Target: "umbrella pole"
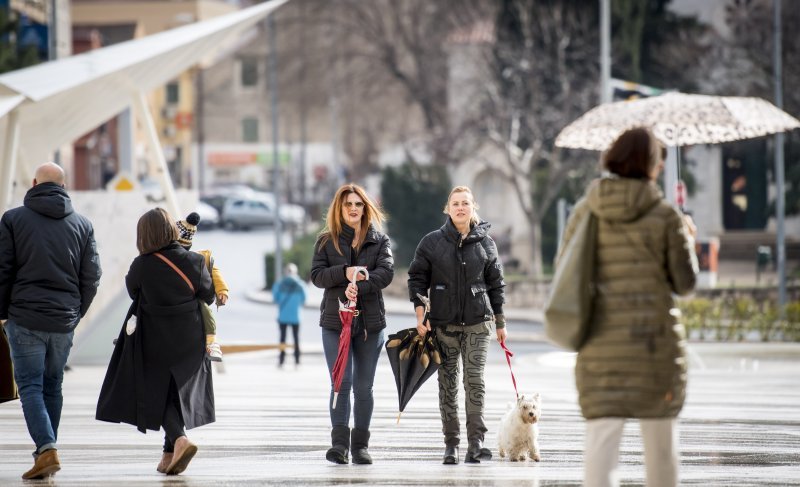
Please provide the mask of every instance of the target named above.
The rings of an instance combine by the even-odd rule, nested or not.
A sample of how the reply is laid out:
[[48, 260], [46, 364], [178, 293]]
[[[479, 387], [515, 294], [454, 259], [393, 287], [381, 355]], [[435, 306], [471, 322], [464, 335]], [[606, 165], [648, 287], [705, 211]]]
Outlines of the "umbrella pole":
[[334, 395], [332, 405], [332, 409], [336, 409], [337, 402], [339, 393], [338, 392], [334, 392]]
[[402, 412], [398, 412], [397, 421], [396, 419], [396, 424], [399, 424], [400, 419]]

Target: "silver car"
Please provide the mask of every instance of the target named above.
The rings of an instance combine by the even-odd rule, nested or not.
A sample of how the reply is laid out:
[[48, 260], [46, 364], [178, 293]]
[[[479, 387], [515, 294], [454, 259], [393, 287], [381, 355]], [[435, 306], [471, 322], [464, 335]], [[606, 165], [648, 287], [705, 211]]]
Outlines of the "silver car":
[[222, 214], [222, 223], [224, 227], [231, 229], [248, 229], [253, 227], [268, 226], [275, 224], [275, 209], [274, 204], [264, 198], [253, 196], [247, 197], [232, 197], [225, 201]]

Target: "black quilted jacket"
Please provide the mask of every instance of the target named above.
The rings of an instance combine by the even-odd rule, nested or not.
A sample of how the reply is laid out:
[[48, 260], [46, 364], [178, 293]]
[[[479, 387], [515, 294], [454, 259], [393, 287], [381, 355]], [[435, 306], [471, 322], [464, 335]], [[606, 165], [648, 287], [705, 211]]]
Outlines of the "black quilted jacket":
[[354, 250], [351, 246], [355, 231], [345, 224], [339, 239], [339, 246], [343, 254], [338, 253], [330, 239], [322, 246], [317, 242], [312, 264], [311, 277], [315, 286], [325, 289], [320, 309], [320, 327], [341, 330], [341, 322], [338, 312], [339, 301], [346, 301], [345, 292], [348, 282], [345, 273], [346, 268], [353, 265], [366, 266], [369, 273], [369, 279], [358, 283], [358, 307], [361, 311], [360, 319], [370, 333], [386, 327], [384, 303], [381, 290], [389, 285], [394, 275], [393, 258], [388, 237], [370, 226], [363, 243], [354, 260], [352, 254]]
[[469, 325], [491, 320], [494, 315], [503, 313], [505, 283], [502, 268], [493, 239], [488, 235], [489, 223], [481, 222], [473, 226], [470, 232], [463, 240], [448, 216], [446, 223], [440, 229], [426, 235], [419, 243], [409, 270], [408, 286], [410, 297], [416, 306], [422, 306], [422, 302], [416, 297], [417, 293], [430, 296], [431, 302], [430, 322], [432, 326], [452, 324]]

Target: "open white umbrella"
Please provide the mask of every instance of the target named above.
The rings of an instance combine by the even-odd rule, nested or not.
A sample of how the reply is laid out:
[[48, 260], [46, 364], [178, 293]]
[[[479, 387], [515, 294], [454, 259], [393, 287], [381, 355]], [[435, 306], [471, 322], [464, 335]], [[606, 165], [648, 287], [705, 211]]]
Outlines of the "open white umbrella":
[[[677, 147], [700, 144], [715, 144], [747, 139], [789, 131], [800, 127], [800, 121], [767, 101], [752, 97], [731, 97], [688, 94], [672, 92], [661, 95], [640, 99], [602, 104], [590, 110], [564, 128], [556, 138], [555, 145], [559, 147], [595, 150], [604, 150], [627, 129], [640, 126], [649, 127], [657, 138], [668, 147], [669, 153], [664, 175], [665, 194], [668, 200], [674, 203], [680, 177]], [[776, 217], [779, 229], [777, 246], [779, 256], [784, 252], [783, 213], [778, 211]], [[779, 258], [778, 262], [779, 288], [785, 290], [785, 263]], [[777, 171], [778, 187], [783, 187], [782, 171]], [[780, 295], [785, 297], [785, 291], [781, 291]]]
[[556, 138], [555, 145], [559, 147], [595, 150], [604, 150], [625, 130], [639, 126], [649, 127], [666, 146], [681, 146], [701, 144], [713, 144], [748, 139], [800, 128], [800, 121], [763, 99], [751, 97], [729, 97], [688, 94], [673, 92], [653, 97], [602, 104], [590, 110], [563, 129]]

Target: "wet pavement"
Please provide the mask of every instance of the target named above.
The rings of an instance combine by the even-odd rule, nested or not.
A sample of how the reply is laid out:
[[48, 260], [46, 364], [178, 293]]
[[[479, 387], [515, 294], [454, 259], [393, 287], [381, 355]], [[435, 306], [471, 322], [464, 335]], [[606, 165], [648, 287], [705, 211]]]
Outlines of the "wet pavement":
[[[509, 485], [581, 485], [584, 423], [578, 409], [572, 369], [575, 357], [543, 345], [536, 351], [516, 355], [514, 369], [521, 392], [540, 392], [543, 397], [543, 415], [540, 427], [542, 463], [513, 463], [498, 459], [476, 465], [441, 466], [442, 446], [435, 377], [422, 386], [397, 423], [397, 397], [389, 365], [384, 354], [377, 370], [370, 450], [376, 463], [370, 466], [329, 464], [323, 457], [329, 443], [327, 400], [328, 379], [321, 354], [307, 352], [300, 367], [276, 368], [275, 351], [230, 354], [215, 376], [217, 423], [188, 432], [201, 449], [185, 473], [173, 478], [156, 473], [162, 437], [157, 433], [140, 434], [131, 426], [102, 423], [93, 419], [96, 400], [105, 369], [97, 366], [76, 366], [66, 375], [64, 411], [59, 436], [62, 469], [51, 481], [23, 482], [19, 476], [30, 467], [32, 444], [25, 428], [19, 401], [0, 405], [0, 485], [185, 485], [457, 485], [480, 486]], [[681, 484], [713, 486], [800, 485], [800, 344], [692, 344], [689, 396], [681, 418]], [[499, 419], [515, 396], [508, 369], [500, 354], [492, 354], [487, 369], [487, 444], [496, 452], [496, 430]], [[627, 423], [621, 451], [621, 476], [624, 485], [642, 485], [644, 472], [637, 423]]]

